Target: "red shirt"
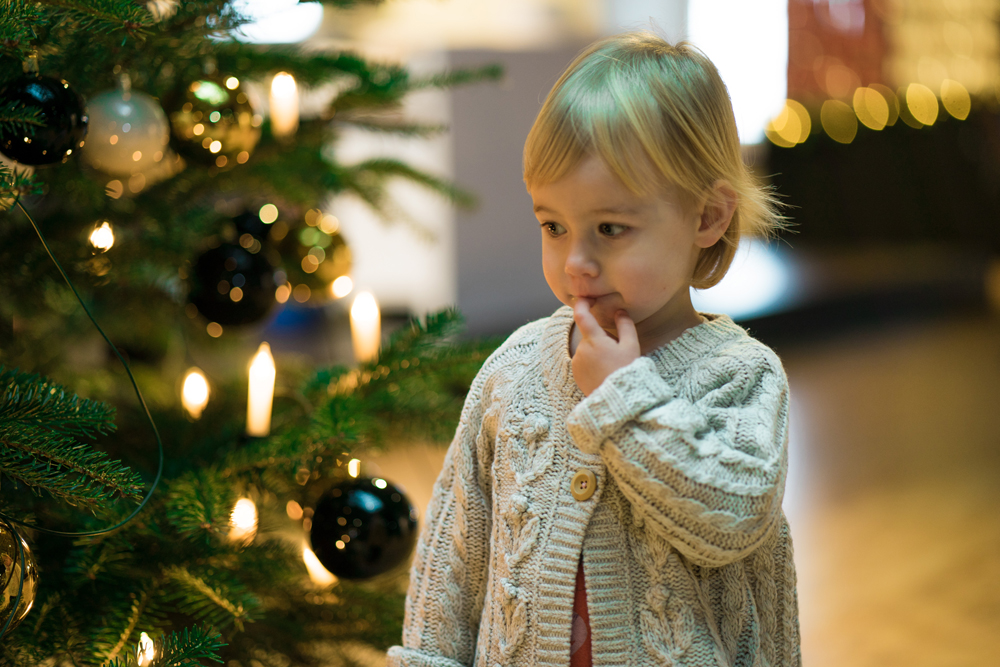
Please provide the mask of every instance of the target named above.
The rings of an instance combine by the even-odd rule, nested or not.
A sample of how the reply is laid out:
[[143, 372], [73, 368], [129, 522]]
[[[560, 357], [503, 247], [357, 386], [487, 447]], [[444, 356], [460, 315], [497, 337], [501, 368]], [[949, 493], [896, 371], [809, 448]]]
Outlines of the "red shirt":
[[592, 667], [592, 655], [591, 638], [586, 593], [582, 554], [581, 554], [576, 577], [576, 583], [573, 608], [570, 655], [570, 667]]

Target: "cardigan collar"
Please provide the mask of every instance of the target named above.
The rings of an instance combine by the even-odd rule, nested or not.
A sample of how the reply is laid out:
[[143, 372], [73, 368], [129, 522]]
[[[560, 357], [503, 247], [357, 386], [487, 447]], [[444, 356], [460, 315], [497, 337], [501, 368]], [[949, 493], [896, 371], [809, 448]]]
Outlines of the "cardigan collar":
[[[662, 371], [684, 370], [695, 360], [704, 356], [727, 340], [748, 336], [746, 331], [725, 314], [699, 313], [709, 320], [684, 331], [680, 336], [647, 354]], [[569, 337], [573, 321], [572, 307], [562, 306], [548, 318], [541, 333], [540, 348], [543, 371], [549, 386], [560, 387], [571, 392], [577, 389], [572, 373], [571, 360], [569, 349]]]

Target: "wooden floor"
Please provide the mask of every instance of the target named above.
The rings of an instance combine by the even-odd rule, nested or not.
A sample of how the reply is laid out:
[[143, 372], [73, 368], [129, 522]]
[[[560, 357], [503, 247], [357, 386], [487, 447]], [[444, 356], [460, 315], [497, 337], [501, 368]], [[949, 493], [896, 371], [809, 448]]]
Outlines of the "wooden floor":
[[[983, 315], [844, 335], [832, 341], [779, 348], [793, 389], [790, 467], [785, 503], [796, 549], [804, 664], [809, 667], [946, 667], [1000, 665], [1000, 321]], [[403, 485], [422, 513], [443, 457], [441, 449], [416, 446], [365, 462], [387, 478]]]
[[785, 506], [795, 539], [804, 663], [811, 667], [846, 666], [862, 667], [1000, 665], [1000, 322], [985, 316], [858, 334], [806, 348], [781, 351], [793, 392], [790, 467]]

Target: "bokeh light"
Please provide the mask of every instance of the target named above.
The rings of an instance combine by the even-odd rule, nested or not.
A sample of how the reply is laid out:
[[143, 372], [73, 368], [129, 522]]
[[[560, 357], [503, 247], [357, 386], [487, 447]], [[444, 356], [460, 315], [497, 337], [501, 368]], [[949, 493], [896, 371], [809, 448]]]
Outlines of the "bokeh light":
[[342, 298], [348, 295], [353, 289], [353, 281], [350, 277], [345, 275], [346, 276], [340, 276], [331, 283], [331, 292], [334, 298]]
[[277, 207], [273, 204], [268, 203], [262, 206], [259, 210], [259, 216], [262, 222], [266, 224], [271, 224], [277, 220], [279, 213]]
[[826, 100], [821, 107], [820, 117], [822, 126], [827, 135], [839, 143], [848, 144], [853, 141], [857, 133], [857, 117], [851, 107], [845, 103], [838, 100]]
[[877, 90], [867, 87], [860, 87], [855, 90], [853, 97], [854, 110], [859, 121], [868, 128], [878, 131], [883, 129], [887, 126], [889, 118], [889, 106], [885, 98]]
[[152, 662], [155, 657], [155, 647], [153, 641], [146, 632], [141, 632], [139, 642], [137, 653], [137, 662], [140, 667], [144, 667]]
[[932, 90], [923, 84], [912, 83], [906, 88], [905, 99], [906, 106], [913, 118], [924, 126], [932, 126], [937, 119], [939, 111], [938, 99]]
[[235, 542], [250, 542], [256, 534], [258, 522], [258, 515], [255, 503], [250, 498], [241, 498], [236, 503], [231, 513], [229, 539]]
[[318, 586], [325, 587], [333, 584], [337, 582], [337, 578], [324, 567], [315, 554], [308, 546], [304, 546], [303, 551], [303, 559], [307, 568], [311, 581]]
[[765, 136], [775, 144], [784, 147], [790, 147], [805, 142], [811, 133], [812, 125], [808, 110], [800, 103], [792, 99], [788, 99], [781, 111], [768, 125], [765, 131]]
[[968, 116], [971, 110], [971, 98], [969, 93], [965, 87], [959, 82], [951, 79], [945, 79], [941, 85], [941, 101], [947, 112], [956, 119], [965, 120]]
[[360, 460], [355, 458], [350, 460], [348, 464], [348, 472], [350, 476], [355, 478], [358, 476], [360, 469]]

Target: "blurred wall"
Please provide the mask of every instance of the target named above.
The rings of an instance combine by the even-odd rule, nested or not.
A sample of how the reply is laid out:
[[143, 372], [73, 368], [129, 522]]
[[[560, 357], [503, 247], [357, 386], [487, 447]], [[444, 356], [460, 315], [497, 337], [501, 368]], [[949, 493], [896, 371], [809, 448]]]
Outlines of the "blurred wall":
[[491, 61], [504, 65], [505, 77], [501, 83], [461, 87], [452, 91], [452, 124], [453, 168], [457, 183], [478, 195], [478, 209], [457, 212], [455, 226], [456, 267], [458, 306], [466, 317], [470, 335], [508, 333], [521, 324], [548, 315], [560, 305], [545, 283], [541, 268], [540, 233], [522, 178], [521, 158], [524, 141], [547, 93], [579, 49], [567, 48], [544, 52], [455, 51], [449, 55], [449, 67], [477, 66]]

